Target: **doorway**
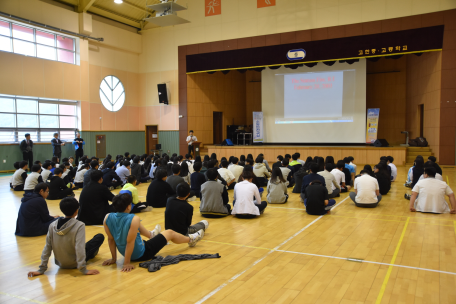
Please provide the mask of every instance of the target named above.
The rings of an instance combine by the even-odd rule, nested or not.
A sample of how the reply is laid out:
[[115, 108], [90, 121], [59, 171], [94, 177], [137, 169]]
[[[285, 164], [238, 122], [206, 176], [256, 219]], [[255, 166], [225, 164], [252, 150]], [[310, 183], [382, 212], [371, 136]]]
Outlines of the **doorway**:
[[213, 144], [218, 145], [216, 144], [221, 144], [223, 140], [223, 112], [213, 112]]
[[146, 149], [145, 153], [147, 154], [151, 154], [157, 150], [155, 146], [159, 143], [158, 130], [158, 125], [146, 125], [146, 131], [145, 129], [146, 139]]
[[424, 104], [420, 104], [418, 107], [419, 121], [419, 135], [420, 137], [424, 137]]
[[96, 157], [99, 158], [106, 158], [106, 136], [104, 135], [96, 135]]

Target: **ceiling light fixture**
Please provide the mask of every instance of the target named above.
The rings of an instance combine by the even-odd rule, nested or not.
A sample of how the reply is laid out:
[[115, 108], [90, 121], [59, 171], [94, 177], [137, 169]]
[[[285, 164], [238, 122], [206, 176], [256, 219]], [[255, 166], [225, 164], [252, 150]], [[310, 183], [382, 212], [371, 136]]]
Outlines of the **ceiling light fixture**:
[[123, 3], [123, 0], [114, 0], [114, 3], [121, 4]]

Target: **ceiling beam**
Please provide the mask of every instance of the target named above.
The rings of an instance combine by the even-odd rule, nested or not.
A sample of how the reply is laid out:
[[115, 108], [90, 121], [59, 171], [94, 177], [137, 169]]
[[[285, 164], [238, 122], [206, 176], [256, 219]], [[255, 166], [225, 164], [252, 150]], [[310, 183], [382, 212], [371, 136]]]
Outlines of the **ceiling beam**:
[[92, 6], [96, 1], [97, 0], [79, 0], [78, 8], [78, 13], [87, 12]]
[[141, 25], [139, 22], [135, 21], [113, 12], [96, 6], [92, 6], [89, 10], [91, 12], [99, 15], [119, 22], [141, 29]]
[[152, 14], [152, 11], [150, 11], [146, 9], [133, 4], [125, 0], [123, 0], [123, 4], [127, 4], [126, 5], [135, 9], [141, 11], [150, 15]]

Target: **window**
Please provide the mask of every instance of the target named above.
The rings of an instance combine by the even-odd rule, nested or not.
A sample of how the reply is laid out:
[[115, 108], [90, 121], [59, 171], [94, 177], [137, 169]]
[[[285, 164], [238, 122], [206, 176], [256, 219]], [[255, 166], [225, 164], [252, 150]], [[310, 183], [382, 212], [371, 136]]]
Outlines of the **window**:
[[75, 39], [69, 37], [39, 29], [10, 22], [0, 18], [0, 51], [4, 51], [51, 60], [74, 64], [76, 64]]
[[77, 126], [77, 104], [75, 101], [59, 100], [53, 100], [29, 97], [18, 96], [0, 95], [0, 142], [19, 142], [23, 140], [26, 133], [30, 133], [32, 141], [41, 142], [48, 142], [53, 138], [53, 134], [57, 132], [60, 139], [70, 141], [74, 139]]
[[100, 98], [105, 108], [110, 111], [115, 112], [121, 109], [124, 103], [125, 99], [125, 92], [124, 87], [121, 81], [117, 77], [113, 76], [106, 76], [102, 81], [100, 85], [100, 91], [99, 89]]

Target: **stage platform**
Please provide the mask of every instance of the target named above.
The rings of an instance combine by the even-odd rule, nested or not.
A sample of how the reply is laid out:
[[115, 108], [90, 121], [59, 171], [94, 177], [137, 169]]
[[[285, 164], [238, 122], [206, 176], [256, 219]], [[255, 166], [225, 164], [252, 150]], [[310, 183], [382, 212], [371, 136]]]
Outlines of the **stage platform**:
[[318, 156], [324, 157], [329, 156], [333, 156], [335, 161], [343, 159], [344, 157], [353, 156], [357, 164], [377, 164], [381, 156], [393, 156], [395, 166], [405, 166], [407, 155], [407, 151], [406, 147], [397, 146], [387, 147], [357, 146], [281, 146], [271, 145], [231, 146], [206, 145], [204, 147], [208, 149], [208, 154], [216, 153], [219, 160], [223, 157], [237, 156], [251, 154], [255, 157], [262, 152], [265, 158], [268, 162], [275, 162], [278, 155], [293, 154], [297, 152], [301, 153], [301, 159], [305, 160], [309, 156], [313, 157]]

